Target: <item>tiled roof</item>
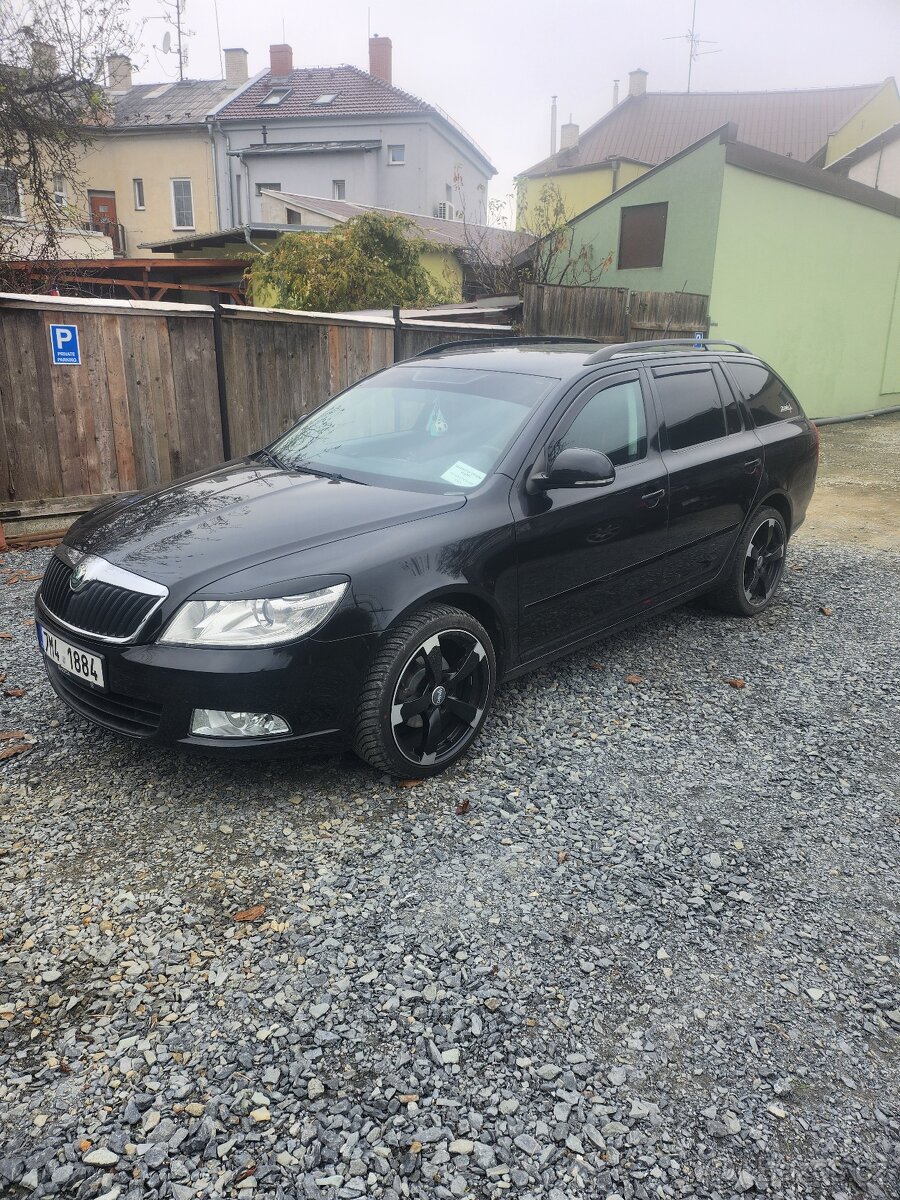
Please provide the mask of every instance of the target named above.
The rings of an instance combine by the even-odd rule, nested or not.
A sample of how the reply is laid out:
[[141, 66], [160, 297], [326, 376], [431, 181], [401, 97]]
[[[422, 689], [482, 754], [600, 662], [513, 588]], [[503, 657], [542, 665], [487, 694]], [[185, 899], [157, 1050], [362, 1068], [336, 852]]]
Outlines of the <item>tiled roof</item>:
[[208, 114], [236, 89], [221, 79], [208, 81], [189, 81], [135, 85], [127, 92], [115, 98], [114, 117], [108, 128], [114, 129], [148, 126], [166, 126], [204, 124]]
[[562, 150], [521, 173], [527, 177], [598, 164], [613, 158], [624, 158], [655, 166], [727, 123], [736, 123], [739, 141], [805, 162], [823, 146], [830, 134], [879, 91], [881, 84], [795, 91], [714, 93], [649, 93], [636, 97], [629, 96], [581, 135], [576, 146]]
[[[402, 216], [408, 218], [422, 238], [432, 243], [463, 251], [477, 247], [490, 254], [505, 248], [507, 252], [517, 253], [533, 241], [532, 236], [521, 231], [447, 220], [420, 214], [404, 213], [393, 210], [343, 201], [272, 190], [262, 189], [268, 194], [296, 207], [306, 209], [341, 222], [370, 211], [376, 211], [388, 216]], [[292, 227], [292, 232], [302, 232], [302, 227]]]
[[[219, 121], [255, 119], [268, 122], [288, 117], [315, 120], [323, 118], [416, 113], [437, 113], [437, 109], [419, 98], [351, 65], [294, 69], [288, 76], [277, 77], [267, 73], [244, 90], [216, 114]], [[290, 89], [284, 99], [277, 105], [262, 105], [262, 101], [275, 88]], [[333, 94], [335, 99], [327, 105], [315, 105], [315, 101], [320, 97]]]

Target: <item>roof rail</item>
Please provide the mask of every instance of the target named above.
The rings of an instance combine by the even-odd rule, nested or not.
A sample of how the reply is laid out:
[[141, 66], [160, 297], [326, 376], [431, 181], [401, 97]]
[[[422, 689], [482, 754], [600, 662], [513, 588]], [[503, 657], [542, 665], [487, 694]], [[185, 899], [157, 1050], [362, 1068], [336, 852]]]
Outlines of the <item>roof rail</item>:
[[[413, 356], [415, 358], [431, 355], [449, 348], [506, 345], [511, 343], [515, 346], [526, 345], [555, 344], [599, 344], [598, 339], [583, 337], [545, 336], [524, 336], [509, 335], [494, 337], [466, 339], [438, 344], [424, 350]], [[403, 329], [414, 328], [414, 326], [408, 325]]]
[[700, 349], [708, 352], [710, 347], [721, 346], [729, 347], [741, 353], [752, 354], [748, 348], [739, 343], [716, 339], [673, 338], [675, 339], [658, 339], [608, 345], [593, 354], [586, 360], [584, 365], [595, 365], [619, 356], [656, 350], [664, 350], [671, 347], [681, 350], [688, 349]]

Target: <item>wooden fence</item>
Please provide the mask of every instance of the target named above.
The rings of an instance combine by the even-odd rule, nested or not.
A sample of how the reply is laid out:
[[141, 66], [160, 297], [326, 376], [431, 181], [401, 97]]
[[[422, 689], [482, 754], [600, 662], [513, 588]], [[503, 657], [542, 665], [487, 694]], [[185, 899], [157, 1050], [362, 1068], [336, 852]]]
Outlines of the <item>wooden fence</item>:
[[524, 332], [529, 335], [587, 337], [610, 343], [685, 336], [691, 336], [696, 332], [709, 333], [708, 296], [686, 293], [637, 292], [624, 288], [526, 284], [524, 299]]
[[[101, 497], [160, 484], [261, 447], [331, 395], [369, 373], [443, 341], [512, 335], [509, 327], [418, 321], [413, 325], [390, 318], [359, 318], [224, 306], [216, 311], [211, 306], [3, 295], [0, 299], [0, 520], [70, 514], [92, 506]], [[56, 365], [53, 360], [51, 325], [77, 326], [80, 364]]]

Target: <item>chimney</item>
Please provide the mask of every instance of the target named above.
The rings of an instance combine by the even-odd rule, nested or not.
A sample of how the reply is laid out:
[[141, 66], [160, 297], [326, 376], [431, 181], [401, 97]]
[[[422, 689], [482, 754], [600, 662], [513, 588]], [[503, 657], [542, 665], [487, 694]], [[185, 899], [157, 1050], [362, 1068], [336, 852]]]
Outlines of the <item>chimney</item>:
[[557, 152], [557, 96], [553, 95], [551, 99], [551, 123], [550, 154], [553, 155]]
[[52, 44], [44, 41], [36, 40], [31, 43], [33, 69], [42, 76], [47, 77], [55, 76], [58, 72], [58, 57], [56, 49]]
[[270, 45], [270, 72], [273, 77], [286, 77], [293, 71], [292, 47], [286, 44]]
[[106, 61], [109, 91], [121, 93], [129, 91], [132, 86], [132, 64], [126, 55], [110, 55]]
[[629, 72], [629, 97], [638, 97], [642, 96], [646, 93], [648, 72], [640, 68]]
[[369, 73], [373, 76], [382, 80], [388, 84], [392, 84], [392, 40], [388, 37], [376, 35], [369, 37]]
[[229, 86], [237, 87], [248, 81], [248, 51], [243, 48], [225, 48], [223, 52], [225, 68], [225, 81]]
[[562, 125], [560, 131], [560, 149], [564, 150], [576, 147], [578, 143], [579, 135], [579, 128], [578, 124], [572, 122], [570, 116], [570, 121]]
[[613, 82], [613, 90], [612, 107], [614, 108], [618, 105], [619, 99], [619, 79], [615, 79]]

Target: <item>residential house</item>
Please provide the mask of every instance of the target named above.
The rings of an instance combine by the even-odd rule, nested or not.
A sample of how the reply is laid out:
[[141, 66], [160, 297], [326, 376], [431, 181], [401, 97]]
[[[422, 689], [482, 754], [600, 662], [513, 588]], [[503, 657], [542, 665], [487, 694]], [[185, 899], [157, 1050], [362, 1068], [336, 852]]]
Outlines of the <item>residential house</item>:
[[471, 137], [438, 107], [396, 87], [392, 81], [392, 50], [390, 38], [370, 38], [369, 72], [350, 65], [295, 68], [290, 45], [271, 46], [269, 69], [258, 75], [211, 113], [215, 125], [220, 187], [220, 228], [261, 222], [264, 190], [322, 197], [447, 219], [455, 216], [461, 182], [469, 221], [485, 218], [487, 186], [496, 169]]
[[844, 176], [895, 196], [900, 196], [900, 121], [881, 133], [832, 162], [825, 169]]
[[807, 412], [814, 417], [833, 417], [900, 406], [900, 198], [837, 174], [737, 140], [739, 129], [731, 124], [699, 140], [573, 219], [573, 254], [588, 243], [598, 257], [613, 252], [613, 267], [602, 277], [602, 285], [643, 291], [700, 293], [709, 296], [710, 335], [746, 344], [788, 378]]
[[212, 128], [207, 115], [247, 80], [245, 50], [226, 50], [228, 66], [225, 80], [200, 81], [190, 80], [148, 84], [133, 84], [131, 63], [120, 55], [109, 61], [109, 91], [114, 103], [112, 119], [94, 140], [80, 167], [86, 186], [86, 215], [94, 228], [110, 233], [117, 256], [134, 257], [138, 244], [194, 229], [218, 229], [218, 190]]
[[518, 224], [526, 228], [541, 191], [549, 182], [559, 188], [567, 212], [573, 217], [727, 123], [737, 124], [741, 142], [799, 161], [825, 166], [900, 120], [900, 101], [893, 78], [879, 84], [787, 91], [699, 93], [648, 93], [646, 72], [640, 69], [630, 72], [628, 95], [582, 134], [573, 122], [561, 127], [561, 149], [518, 175]]

